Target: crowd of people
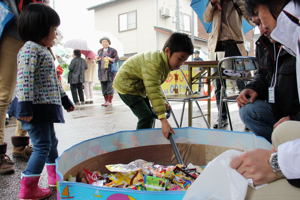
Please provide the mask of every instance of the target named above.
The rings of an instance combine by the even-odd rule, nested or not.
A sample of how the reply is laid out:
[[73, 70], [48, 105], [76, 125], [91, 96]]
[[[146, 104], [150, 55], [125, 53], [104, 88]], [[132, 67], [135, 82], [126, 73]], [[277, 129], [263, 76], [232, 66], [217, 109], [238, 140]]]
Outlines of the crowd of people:
[[[162, 132], [166, 138], [175, 133], [165, 114], [171, 107], [165, 100], [161, 85], [166, 79], [170, 71], [178, 69], [194, 53], [194, 47], [188, 34], [174, 32], [166, 41], [162, 50], [137, 54], [129, 58], [116, 74], [115, 65], [119, 58], [116, 49], [112, 48], [110, 39], [106, 37], [100, 39], [101, 48], [95, 58], [81, 58], [81, 50], [74, 50], [74, 57], [70, 63], [68, 80], [71, 90], [73, 101], [72, 103], [64, 91], [58, 78], [54, 62], [55, 57], [51, 50], [56, 37], [56, 30], [60, 23], [60, 18], [54, 9], [46, 5], [43, 0], [24, 6], [14, 1], [3, 0], [18, 19], [18, 24], [15, 18], [6, 26], [0, 42], [0, 159], [0, 174], [13, 173], [13, 163], [6, 153], [7, 145], [4, 141], [4, 127], [6, 110], [12, 98], [16, 85], [15, 112], [16, 119], [20, 120], [19, 125], [25, 132], [19, 132], [11, 139], [17, 156], [27, 149], [27, 168], [22, 172], [18, 199], [42, 199], [51, 195], [51, 189], [38, 186], [41, 171], [46, 167], [48, 176], [48, 185], [54, 188], [56, 184], [56, 173], [55, 160], [58, 156], [57, 147], [58, 142], [54, 128], [54, 123], [64, 123], [62, 107], [69, 112], [73, 111], [78, 104], [93, 103], [92, 89], [95, 64], [98, 63], [98, 76], [105, 101], [102, 106], [111, 106], [115, 89], [122, 100], [138, 119], [136, 129], [152, 128], [155, 119], [160, 119]], [[300, 194], [300, 169], [300, 137], [298, 129], [300, 125], [300, 72], [300, 0], [209, 0], [204, 16], [205, 21], [212, 23], [213, 28], [208, 40], [209, 54], [210, 59], [220, 60], [224, 57], [246, 55], [242, 30], [242, 17], [259, 27], [261, 35], [256, 44], [256, 57], [258, 64], [258, 70], [253, 81], [248, 82], [236, 81], [241, 94], [236, 98], [241, 119], [247, 127], [257, 135], [261, 136], [274, 145], [272, 150], [255, 149], [232, 159], [231, 166], [247, 179], [252, 179], [255, 185], [270, 183], [265, 189], [248, 191], [247, 199], [296, 199]], [[216, 124], [215, 129], [227, 126], [227, 117], [226, 112]], [[217, 105], [222, 106], [219, 102], [221, 82], [216, 79], [216, 91]], [[28, 155], [29, 136], [33, 146]], [[289, 30], [295, 30], [295, 34], [289, 38]]]

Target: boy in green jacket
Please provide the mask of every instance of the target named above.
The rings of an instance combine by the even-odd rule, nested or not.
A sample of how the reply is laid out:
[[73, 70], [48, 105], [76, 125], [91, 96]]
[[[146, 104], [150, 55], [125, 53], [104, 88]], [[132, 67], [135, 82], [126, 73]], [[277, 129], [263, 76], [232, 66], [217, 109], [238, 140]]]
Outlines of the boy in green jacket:
[[[178, 69], [188, 58], [193, 52], [193, 44], [187, 34], [181, 33], [173, 33], [166, 42], [162, 51], [158, 51], [138, 54], [128, 59], [119, 70], [113, 82], [113, 86], [116, 90], [125, 104], [129, 106], [138, 119], [137, 128], [138, 129], [152, 128], [156, 116], [161, 121], [162, 127], [162, 133], [167, 139], [170, 133], [174, 133], [174, 131], [171, 127], [165, 115], [168, 105], [166, 102], [161, 86], [166, 79], [170, 71]], [[150, 105], [150, 101], [155, 113], [154, 114]]]

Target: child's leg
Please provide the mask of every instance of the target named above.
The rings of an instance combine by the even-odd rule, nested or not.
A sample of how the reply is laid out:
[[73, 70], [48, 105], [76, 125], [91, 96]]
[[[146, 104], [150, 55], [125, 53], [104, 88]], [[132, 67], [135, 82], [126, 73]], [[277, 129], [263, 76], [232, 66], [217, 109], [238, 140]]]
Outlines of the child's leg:
[[50, 126], [49, 125], [50, 134], [51, 132], [50, 136], [51, 144], [48, 156], [46, 160], [46, 163], [51, 164], [55, 163], [55, 159], [58, 157], [58, 153], [57, 149], [58, 141], [56, 137], [56, 134], [54, 129], [54, 125], [52, 122]]
[[19, 199], [43, 199], [51, 195], [51, 190], [48, 188], [40, 188], [38, 185], [41, 173], [44, 167], [46, 161], [49, 157], [50, 154], [53, 156], [53, 153], [49, 153], [51, 152], [52, 146], [53, 123], [30, 123], [22, 122], [22, 126], [24, 130], [28, 131], [33, 147], [33, 151], [28, 161], [27, 168], [23, 171], [21, 181], [20, 191], [18, 195]]
[[150, 106], [149, 100], [146, 98], [140, 97], [142, 96], [123, 94], [119, 94], [124, 103], [129, 106], [132, 111], [138, 119], [137, 128], [138, 129], [152, 128], [155, 119], [154, 118], [154, 116], [155, 116]]
[[[57, 156], [57, 149], [56, 152], [56, 156], [55, 154], [55, 150], [53, 150], [57, 145], [57, 141], [53, 143], [53, 147], [52, 148], [52, 144], [53, 132], [53, 123], [24, 123], [23, 121], [22, 125], [23, 129], [28, 131], [33, 147], [33, 151], [28, 162], [27, 167], [23, 173], [25, 175], [37, 175], [41, 174], [41, 173], [47, 160], [55, 162], [54, 161]], [[51, 159], [50, 160], [50, 155], [51, 155]]]
[[46, 166], [48, 177], [48, 185], [52, 187], [55, 187], [56, 185], [56, 169], [55, 160], [58, 156], [57, 146], [58, 144], [58, 140], [57, 140], [54, 128], [54, 127], [53, 123], [51, 127], [50, 125], [51, 137], [51, 146], [48, 157], [46, 160]]

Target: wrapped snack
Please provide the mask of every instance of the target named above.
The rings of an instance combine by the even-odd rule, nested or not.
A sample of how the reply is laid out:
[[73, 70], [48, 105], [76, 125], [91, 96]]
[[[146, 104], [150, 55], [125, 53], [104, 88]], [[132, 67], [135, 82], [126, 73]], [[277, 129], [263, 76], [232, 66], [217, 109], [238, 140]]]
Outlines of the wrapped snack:
[[169, 184], [167, 188], [167, 190], [172, 191], [182, 191], [183, 190], [179, 185], [173, 184]]
[[146, 191], [146, 187], [143, 185], [137, 185], [136, 188], [138, 191]]
[[149, 176], [145, 176], [144, 178], [145, 186], [147, 191], [162, 191], [166, 190], [166, 188], [168, 181], [167, 179], [157, 177]]
[[141, 172], [142, 171], [135, 171], [131, 172], [123, 173], [119, 172], [111, 174], [108, 176], [111, 181], [116, 185], [119, 186], [119, 185], [123, 185], [127, 186], [128, 185], [143, 184], [143, 176]]
[[74, 177], [71, 175], [69, 175], [67, 179], [67, 181], [72, 182], [76, 182], [76, 177]]
[[194, 165], [191, 163], [190, 162], [187, 166], [187, 169], [195, 169], [198, 174], [201, 174], [203, 172], [204, 168], [205, 167], [199, 167], [201, 166]]
[[[197, 166], [190, 164], [186, 167], [183, 165], [167, 166], [156, 164], [139, 159], [129, 163], [130, 164], [122, 164], [106, 165], [107, 169], [113, 173], [107, 174], [102, 174], [96, 171], [92, 172], [86, 169], [83, 170], [81, 176], [76, 175], [81, 178], [81, 181], [96, 186], [114, 187], [119, 188], [124, 188], [142, 191], [162, 191], [166, 190], [175, 191], [185, 190], [189, 188], [192, 183], [198, 176], [200, 174], [201, 168]], [[69, 180], [73, 180], [75, 178], [71, 176]]]
[[187, 179], [186, 177], [182, 176], [177, 174], [174, 178], [173, 181], [173, 183], [179, 186], [183, 189], [188, 189], [192, 183], [192, 181]]
[[143, 174], [141, 170], [139, 170], [139, 172], [138, 170], [132, 178], [130, 182], [130, 185], [139, 185], [144, 184], [144, 178]]
[[91, 172], [90, 170], [84, 169], [83, 169], [85, 176], [86, 181], [87, 179], [88, 184], [91, 184], [97, 181], [98, 180], [104, 179], [103, 178], [102, 176], [101, 178], [101, 173], [97, 171]]
[[105, 185], [106, 181], [107, 180], [97, 180], [96, 182], [92, 183], [93, 186], [97, 186], [101, 187]]
[[190, 179], [194, 180], [198, 177], [194, 174], [191, 174], [187, 171], [189, 170], [186, 170], [180, 167], [176, 166], [175, 170], [174, 168], [174, 172], [177, 176], [177, 174], [182, 174], [180, 175], [185, 176]]
[[109, 171], [114, 172], [121, 172], [123, 173], [137, 171], [145, 168], [145, 169], [154, 164], [152, 162], [148, 162], [141, 159], [139, 159], [134, 161], [129, 163], [130, 164], [122, 164], [106, 165], [106, 167]]

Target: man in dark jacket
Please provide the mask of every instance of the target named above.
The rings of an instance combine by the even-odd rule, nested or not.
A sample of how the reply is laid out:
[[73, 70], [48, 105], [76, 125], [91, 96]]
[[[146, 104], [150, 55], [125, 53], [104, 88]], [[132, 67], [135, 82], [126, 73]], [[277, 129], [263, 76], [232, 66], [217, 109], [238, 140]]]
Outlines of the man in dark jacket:
[[[81, 59], [81, 54], [80, 50], [77, 49], [73, 51], [74, 57], [71, 62], [69, 66], [69, 72], [68, 79], [68, 83], [70, 83], [71, 92], [73, 100], [76, 106], [77, 105], [83, 104], [84, 104], [83, 84], [84, 82], [84, 73], [87, 68], [87, 64], [85, 60], [82, 57]], [[78, 97], [79, 95], [79, 99], [78, 101]], [[79, 101], [80, 99], [80, 103]]]
[[[237, 102], [240, 108], [240, 116], [245, 125], [258, 135], [262, 136], [271, 142], [271, 135], [274, 127], [287, 120], [296, 120], [300, 121], [300, 106], [298, 98], [296, 79], [296, 59], [285, 51], [284, 49], [280, 48], [280, 44], [270, 41], [269, 37], [270, 31], [260, 28], [262, 35], [256, 43], [256, 55], [258, 62], [259, 68], [254, 80], [250, 82], [237, 98]], [[277, 66], [276, 65], [276, 59], [278, 59]]]
[[[252, 179], [255, 185], [270, 183], [261, 190], [248, 190], [247, 199], [270, 199], [274, 200], [289, 199], [299, 199], [300, 192], [300, 188], [295, 188], [290, 185], [300, 187], [300, 172], [299, 168], [300, 160], [299, 154], [300, 146], [300, 134], [299, 136], [300, 123], [298, 119], [299, 111], [298, 98], [294, 98], [295, 93], [294, 91], [296, 86], [295, 82], [295, 66], [288, 64], [285, 66], [281, 66], [283, 62], [293, 62], [293, 60], [285, 60], [288, 58], [279, 59], [276, 74], [277, 80], [274, 81], [277, 88], [275, 86], [275, 104], [281, 102], [282, 107], [277, 107], [277, 113], [281, 111], [287, 117], [282, 117], [274, 126], [275, 128], [272, 134], [273, 150], [257, 149], [242, 154], [231, 161], [231, 167], [237, 170], [243, 176], [248, 179]], [[274, 32], [274, 28], [290, 22], [289, 20], [284, 22], [277, 19], [284, 14], [283, 10], [290, 11], [288, 7], [290, 6], [293, 8], [300, 6], [300, 0], [275, 0], [271, 1], [259, 0], [245, 0], [249, 13], [258, 17], [262, 25], [260, 28]], [[290, 32], [284, 28], [281, 33], [294, 44], [298, 41], [295, 38], [289, 37]], [[247, 99], [241, 99], [242, 106], [247, 103]], [[268, 90], [268, 100], [272, 95], [272, 90]], [[284, 95], [289, 96], [279, 96], [279, 94]]]

